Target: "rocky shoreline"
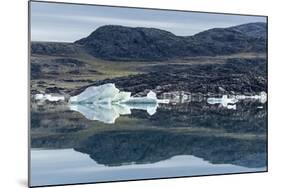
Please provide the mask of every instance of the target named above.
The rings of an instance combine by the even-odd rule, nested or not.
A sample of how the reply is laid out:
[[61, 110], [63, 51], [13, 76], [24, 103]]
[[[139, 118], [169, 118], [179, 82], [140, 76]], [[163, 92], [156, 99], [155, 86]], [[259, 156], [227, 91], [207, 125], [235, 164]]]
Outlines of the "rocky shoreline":
[[69, 92], [70, 95], [75, 95], [81, 92], [87, 87], [95, 85], [100, 85], [108, 83], [115, 83], [118, 89], [132, 92], [133, 95], [138, 96], [144, 96], [151, 90], [160, 95], [166, 92], [179, 91], [188, 92], [192, 94], [204, 96], [213, 96], [225, 94], [233, 95], [237, 94], [248, 95], [256, 95], [263, 91], [267, 91], [267, 71], [266, 59], [261, 58], [251, 59], [240, 59], [235, 58], [233, 59], [228, 59], [226, 63], [218, 64], [194, 65], [174, 65], [169, 64], [165, 65], [159, 65], [153, 66], [149, 72], [145, 74], [134, 75], [130, 76], [111, 79], [107, 79], [99, 81], [94, 81], [93, 83], [74, 91]]

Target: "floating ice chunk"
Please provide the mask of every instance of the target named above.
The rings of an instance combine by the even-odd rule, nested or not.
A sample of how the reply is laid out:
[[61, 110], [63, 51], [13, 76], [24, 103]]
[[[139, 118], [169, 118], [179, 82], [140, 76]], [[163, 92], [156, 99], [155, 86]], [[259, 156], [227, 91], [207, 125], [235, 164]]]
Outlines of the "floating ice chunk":
[[246, 99], [254, 100], [258, 100], [262, 103], [265, 103], [267, 100], [267, 93], [263, 91], [258, 95], [253, 95], [249, 96], [245, 95], [238, 95], [234, 98], [241, 100], [248, 100]]
[[[164, 99], [168, 99], [168, 102], [169, 104], [170, 102], [174, 104], [181, 103], [186, 103], [191, 101], [191, 93], [184, 91], [168, 91], [170, 92], [165, 92], [161, 94]], [[167, 102], [164, 101], [164, 103], [167, 103]]]
[[148, 95], [147, 93], [147, 98], [156, 99], [157, 99], [156, 94], [155, 92], [151, 91], [149, 91]]
[[121, 103], [130, 103], [128, 104], [133, 103], [153, 103], [151, 104], [156, 103], [154, 104], [163, 103], [169, 103], [169, 100], [167, 99], [157, 99], [156, 95], [157, 94], [152, 91], [150, 91], [147, 95], [146, 97], [131, 97], [128, 99], [124, 101], [121, 101]]
[[36, 99], [34, 100], [43, 100], [44, 99], [44, 95], [42, 94], [35, 94], [34, 98]]
[[156, 103], [163, 103], [168, 104], [169, 103], [169, 99], [157, 99], [156, 93], [152, 91], [151, 91], [147, 94], [147, 98], [154, 99], [158, 102]]
[[267, 100], [267, 93], [263, 91], [263, 92], [260, 93], [260, 101], [261, 103], [265, 103]]
[[238, 102], [238, 99], [234, 98], [228, 98], [227, 95], [223, 95], [222, 98], [209, 98], [207, 99], [207, 103], [212, 104], [221, 104], [223, 107], [227, 107], [229, 103], [232, 104], [234, 104]]
[[65, 99], [65, 97], [63, 96], [53, 96], [50, 94], [44, 94], [46, 95], [42, 94], [36, 94], [34, 97], [35, 100], [43, 101], [47, 101], [45, 100], [53, 102], [60, 101], [64, 101]]
[[46, 99], [49, 101], [53, 102], [58, 101], [64, 101], [65, 99], [65, 97], [63, 96], [58, 96], [46, 95]]

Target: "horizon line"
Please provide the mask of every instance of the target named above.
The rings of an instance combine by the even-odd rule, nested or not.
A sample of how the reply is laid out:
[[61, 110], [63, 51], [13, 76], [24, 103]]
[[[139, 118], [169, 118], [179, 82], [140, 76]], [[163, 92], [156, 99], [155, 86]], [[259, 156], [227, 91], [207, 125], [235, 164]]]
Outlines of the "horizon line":
[[77, 39], [74, 41], [66, 41], [48, 40], [31, 40], [30, 38], [30, 42], [42, 42], [59, 43], [74, 43], [78, 40], [80, 40], [87, 37], [97, 30], [102, 27], [111, 26], [119, 26], [129, 28], [135, 28], [133, 29], [140, 28], [155, 29], [168, 32], [173, 34], [174, 35], [178, 37], [190, 37], [198, 34], [202, 32], [214, 29], [225, 29], [234, 27], [239, 26], [251, 24], [255, 24], [262, 23], [267, 24], [267, 22], [263, 22], [262, 21], [258, 22], [250, 22], [242, 24], [235, 25], [227, 27], [216, 27], [204, 30], [203, 30], [192, 35], [176, 35], [176, 34], [172, 32], [167, 30], [161, 29], [154, 27], [148, 27], [136, 26], [138, 27], [130, 26], [121, 25], [115, 24], [109, 24], [103, 25], [97, 28], [91, 32], [86, 36], [79, 39]]

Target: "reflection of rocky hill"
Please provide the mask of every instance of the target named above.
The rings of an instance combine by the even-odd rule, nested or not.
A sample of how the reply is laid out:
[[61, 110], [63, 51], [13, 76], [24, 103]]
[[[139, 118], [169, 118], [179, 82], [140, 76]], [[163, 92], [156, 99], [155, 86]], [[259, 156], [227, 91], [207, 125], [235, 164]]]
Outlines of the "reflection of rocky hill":
[[44, 131], [45, 128], [47, 132], [59, 133], [63, 133], [76, 132], [83, 129], [87, 128], [90, 125], [88, 120], [81, 117], [83, 117], [83, 116], [68, 109], [69, 108], [65, 105], [57, 104], [50, 105], [52, 104], [46, 104], [43, 106], [32, 105], [31, 118], [31, 130], [35, 130], [38, 132], [40, 128]]
[[138, 130], [116, 130], [112, 131], [103, 131], [83, 136], [77, 136], [69, 134], [57, 134], [51, 135], [33, 136], [31, 142], [32, 148], [75, 148], [75, 150], [84, 153], [89, 154], [91, 158], [100, 164], [111, 166], [117, 166], [130, 163], [152, 163], [168, 159], [177, 155], [194, 155], [215, 164], [231, 164], [253, 168], [266, 166], [267, 161], [266, 156], [266, 139], [254, 136], [240, 135], [225, 136], [221, 133], [201, 132], [196, 133], [181, 131], [157, 130], [150, 129]]
[[[115, 126], [128, 126], [131, 128], [137, 128], [141, 126], [145, 128], [155, 127], [163, 129], [176, 128], [206, 128], [215, 131], [219, 130], [228, 133], [242, 134], [245, 133], [265, 135], [267, 130], [267, 112], [266, 105], [255, 102], [248, 102], [242, 101], [237, 103], [237, 110], [228, 110], [218, 105], [213, 105], [207, 104], [205, 101], [199, 102], [192, 101], [194, 102], [174, 105], [170, 105], [162, 104], [157, 108], [157, 112], [152, 116], [141, 110], [133, 110], [131, 115], [124, 116], [117, 118], [115, 125], [108, 125], [98, 121], [87, 120], [83, 115], [78, 112], [71, 111], [66, 105], [53, 105], [35, 106], [32, 107], [31, 118], [31, 133], [34, 134], [34, 139], [37, 135], [50, 136], [48, 135], [70, 134], [75, 133], [95, 127], [115, 129]], [[261, 106], [264, 108], [257, 108]]]
[[172, 157], [176, 155], [194, 155], [215, 164], [231, 164], [249, 167], [262, 167], [266, 166], [266, 141], [257, 139], [249, 140], [210, 136], [203, 136], [191, 134], [176, 133], [172, 133], [164, 131], [147, 131], [113, 131], [105, 133], [100, 133], [88, 138], [85, 142], [81, 143], [75, 150], [89, 154], [91, 158], [92, 158], [99, 163], [111, 166], [129, 163], [151, 163], [161, 161]]
[[89, 154], [95, 160], [99, 163], [107, 165], [119, 165], [132, 162], [141, 163], [151, 163], [167, 159], [177, 155], [193, 155], [204, 159], [213, 163], [223, 163], [234, 164], [249, 167], [262, 167], [266, 165], [266, 134], [267, 128], [266, 115], [267, 117], [266, 109], [262, 109], [256, 108], [260, 103], [246, 102], [241, 102], [237, 104], [237, 110], [227, 110], [216, 105], [209, 105], [205, 103], [195, 102], [185, 104], [172, 106], [166, 105], [159, 108], [156, 114], [152, 116], [148, 116], [146, 112], [135, 110], [131, 116], [127, 117], [122, 117], [113, 125], [105, 125], [97, 121], [92, 121], [88, 120], [78, 113], [69, 110], [64, 106], [49, 106], [46, 110], [44, 106], [34, 107], [31, 116], [31, 148], [74, 148], [78, 151]]
[[[261, 105], [259, 102], [241, 102], [237, 103], [237, 110], [227, 110], [222, 107], [219, 107], [219, 105], [213, 105], [205, 104], [205, 102], [192, 102], [187, 104], [177, 105], [165, 105], [159, 108], [158, 109], [156, 114], [152, 116], [148, 116], [148, 115], [139, 111], [132, 114], [136, 117], [150, 120], [154, 126], [163, 127], [198, 127], [214, 129], [219, 129], [231, 133], [246, 133], [265, 134], [267, 130], [267, 109], [260, 109], [257, 107]], [[266, 104], [261, 106], [266, 108]]]

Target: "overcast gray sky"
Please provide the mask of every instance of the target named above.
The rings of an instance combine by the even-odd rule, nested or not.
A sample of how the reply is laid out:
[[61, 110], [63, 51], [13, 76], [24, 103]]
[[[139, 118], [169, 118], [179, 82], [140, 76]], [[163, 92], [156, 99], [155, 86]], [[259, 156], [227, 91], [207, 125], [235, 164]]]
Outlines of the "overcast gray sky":
[[185, 36], [192, 35], [207, 29], [218, 27], [226, 27], [253, 22], [266, 22], [266, 17], [218, 14], [187, 12], [156, 10], [146, 9], [124, 8], [108, 7], [100, 6], [78, 5], [54, 3], [31, 2], [31, 41], [50, 41], [71, 42], [87, 36], [97, 28], [104, 25], [119, 25], [135, 27], [150, 27], [162, 29], [169, 31], [177, 35]]

